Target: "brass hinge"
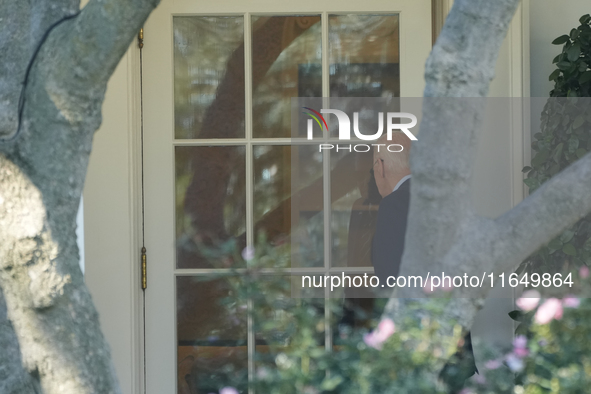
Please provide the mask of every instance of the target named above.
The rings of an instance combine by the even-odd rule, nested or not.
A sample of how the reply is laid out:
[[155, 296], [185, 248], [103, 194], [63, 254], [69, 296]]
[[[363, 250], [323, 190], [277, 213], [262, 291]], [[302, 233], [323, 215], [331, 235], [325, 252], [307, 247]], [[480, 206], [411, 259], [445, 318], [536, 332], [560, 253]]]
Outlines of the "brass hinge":
[[143, 28], [141, 28], [138, 34], [138, 46], [141, 50], [143, 48], [144, 44], [144, 37]]
[[146, 248], [142, 246], [141, 253], [141, 285], [143, 291], [147, 288], [147, 263]]

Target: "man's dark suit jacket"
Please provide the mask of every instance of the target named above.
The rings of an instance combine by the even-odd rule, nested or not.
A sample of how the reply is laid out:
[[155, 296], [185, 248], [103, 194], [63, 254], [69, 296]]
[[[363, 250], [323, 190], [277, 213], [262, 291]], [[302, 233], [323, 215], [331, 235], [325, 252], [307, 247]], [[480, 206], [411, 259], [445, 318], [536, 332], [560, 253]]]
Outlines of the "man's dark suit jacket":
[[375, 275], [379, 277], [380, 283], [385, 284], [388, 276], [397, 276], [399, 272], [404, 245], [405, 236], [410, 198], [410, 186], [411, 180], [407, 179], [399, 188], [382, 199], [379, 206], [376, 229], [372, 244], [372, 262], [375, 271]]
[[[398, 189], [382, 199], [379, 206], [376, 229], [372, 244], [372, 262], [375, 271], [375, 275], [379, 277], [381, 284], [385, 284], [388, 277], [398, 275], [400, 268], [404, 245], [410, 198], [410, 189], [411, 179], [407, 179]], [[464, 338], [464, 344], [456, 354], [457, 360], [453, 362], [448, 362], [442, 372], [442, 377], [448, 384], [453, 392], [457, 392], [462, 388], [464, 380], [473, 375], [477, 370], [474, 360], [470, 331]]]

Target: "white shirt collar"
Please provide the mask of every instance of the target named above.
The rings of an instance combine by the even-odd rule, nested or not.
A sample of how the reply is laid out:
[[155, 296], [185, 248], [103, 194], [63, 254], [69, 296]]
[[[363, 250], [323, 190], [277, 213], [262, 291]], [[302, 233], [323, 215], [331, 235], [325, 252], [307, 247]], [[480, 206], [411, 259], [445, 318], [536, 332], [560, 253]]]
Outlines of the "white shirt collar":
[[403, 183], [407, 180], [411, 178], [411, 175], [409, 174], [401, 179], [396, 185], [393, 190], [393, 192], [394, 192], [400, 188]]

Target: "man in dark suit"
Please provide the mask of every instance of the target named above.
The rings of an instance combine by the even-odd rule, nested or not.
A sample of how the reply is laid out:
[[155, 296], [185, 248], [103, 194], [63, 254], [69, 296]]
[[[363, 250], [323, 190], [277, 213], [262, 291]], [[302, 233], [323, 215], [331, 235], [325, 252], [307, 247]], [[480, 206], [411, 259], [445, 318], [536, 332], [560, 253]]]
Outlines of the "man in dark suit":
[[[376, 184], [382, 199], [379, 206], [376, 229], [372, 244], [372, 262], [376, 276], [380, 278], [380, 283], [386, 283], [388, 276], [397, 276], [399, 271], [403, 251], [410, 197], [410, 186], [411, 178], [409, 164], [410, 141], [403, 133], [393, 133], [392, 142], [381, 138], [374, 150], [374, 161], [373, 168]], [[400, 152], [389, 152], [386, 146], [395, 144], [400, 146], [404, 149]], [[396, 151], [398, 147], [392, 147]]]
[[[385, 283], [390, 276], [396, 277], [399, 273], [404, 246], [410, 198], [410, 191], [411, 177], [409, 161], [411, 142], [403, 133], [393, 133], [391, 142], [382, 137], [374, 148], [374, 161], [373, 168], [375, 180], [382, 199], [379, 206], [376, 229], [372, 244], [372, 262], [376, 276], [380, 279], [380, 283]], [[448, 385], [453, 393], [460, 391], [465, 380], [477, 372], [472, 349], [470, 332], [468, 332], [462, 342], [460, 349], [446, 365], [441, 373], [441, 377]], [[399, 152], [390, 152], [386, 147], [394, 144], [400, 145], [390, 149], [393, 151], [403, 149]]]

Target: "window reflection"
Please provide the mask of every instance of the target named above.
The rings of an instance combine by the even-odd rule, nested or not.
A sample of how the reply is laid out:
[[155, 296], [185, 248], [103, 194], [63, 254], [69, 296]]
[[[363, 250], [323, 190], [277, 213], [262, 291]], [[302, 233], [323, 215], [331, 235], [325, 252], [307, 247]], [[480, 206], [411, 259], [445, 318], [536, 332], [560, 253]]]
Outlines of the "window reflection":
[[174, 40], [174, 70], [175, 138], [244, 138], [245, 89], [244, 66], [243, 17], [178, 16], [173, 18]]
[[346, 15], [329, 15], [329, 27], [330, 91], [332, 97], [400, 97], [399, 62], [399, 36], [398, 15], [369, 15], [350, 14]]
[[[321, 57], [322, 53], [320, 15], [310, 15], [308, 16], [256, 16], [252, 18], [253, 28], [252, 47], [253, 89], [253, 137], [258, 138], [290, 138], [290, 101], [292, 97], [313, 97], [321, 97], [322, 91]], [[300, 69], [305, 68], [312, 70], [312, 75], [306, 76], [307, 89], [301, 89]]]
[[[252, 76], [252, 139], [235, 147], [220, 139], [245, 138], [244, 19], [239, 16], [224, 17], [200, 16], [174, 17], [175, 139], [211, 139], [206, 146], [176, 146], [175, 151], [175, 187], [177, 268], [226, 268], [243, 266], [243, 261], [205, 256], [202, 247], [218, 250], [229, 242], [240, 251], [246, 244], [246, 231], [265, 232], [270, 245], [283, 246], [296, 236], [301, 249], [292, 251], [293, 267], [323, 267], [325, 247], [331, 247], [331, 267], [371, 267], [371, 243], [380, 197], [371, 174], [372, 154], [331, 153], [328, 173], [323, 173], [323, 158], [316, 146], [289, 146], [256, 139], [290, 138], [290, 97], [322, 97], [322, 50], [328, 50], [330, 96], [335, 97], [400, 97], [398, 15], [352, 15], [329, 15], [329, 48], [322, 48], [322, 29], [319, 15], [252, 16]], [[243, 313], [236, 305], [219, 306], [218, 301], [228, 295], [228, 288], [222, 279], [211, 277], [204, 281], [193, 277], [177, 277], [177, 318], [179, 393], [216, 392], [213, 380], [240, 381], [247, 373], [246, 326]], [[347, 291], [343, 318], [334, 324], [363, 326], [378, 308], [373, 300], [363, 300], [364, 294]], [[274, 306], [254, 303], [278, 322], [277, 334], [289, 345], [289, 311]], [[330, 244], [325, 245], [324, 212], [325, 180], [328, 175], [330, 179]], [[247, 178], [252, 178], [252, 229], [246, 226]], [[271, 353], [255, 320], [256, 352], [260, 355]], [[324, 330], [319, 330], [318, 344], [323, 345]], [[314, 307], [321, 316], [325, 311], [321, 304]], [[252, 157], [247, 157], [247, 144], [252, 144]], [[252, 168], [252, 174], [246, 174], [246, 168]]]
[[323, 266], [323, 242], [324, 236], [323, 221], [322, 156], [315, 146], [275, 146], [265, 145], [254, 147], [253, 153], [254, 185], [254, 195], [253, 199], [254, 209], [255, 231], [263, 231], [271, 244], [277, 245], [289, 242], [292, 232], [297, 231], [301, 234], [305, 233], [308, 238], [306, 254], [306, 266]]
[[230, 287], [225, 279], [207, 279], [203, 277], [184, 277], [177, 277], [177, 335], [178, 381], [179, 393], [186, 394], [217, 392], [220, 387], [231, 384], [235, 385], [241, 392], [246, 392], [248, 364], [247, 349], [247, 318], [246, 300], [242, 303], [235, 302], [230, 295]]
[[238, 248], [245, 246], [246, 235], [245, 146], [200, 146], [198, 147], [175, 147], [176, 222], [177, 268], [228, 268], [242, 262], [234, 262], [225, 258], [219, 261], [211, 258], [205, 258], [203, 248], [217, 248], [222, 244], [234, 240]]

